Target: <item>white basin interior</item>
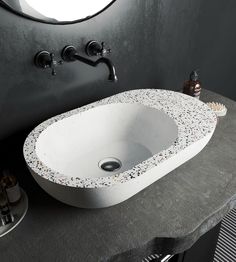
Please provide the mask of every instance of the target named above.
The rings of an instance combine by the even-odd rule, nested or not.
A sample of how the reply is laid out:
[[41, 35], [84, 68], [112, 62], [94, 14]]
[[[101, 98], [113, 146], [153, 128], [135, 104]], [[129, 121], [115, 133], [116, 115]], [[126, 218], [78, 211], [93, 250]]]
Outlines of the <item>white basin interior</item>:
[[[73, 177], [88, 178], [105, 177], [126, 171], [157, 153], [169, 147], [175, 141], [178, 136], [178, 128], [174, 120], [161, 110], [156, 109], [140, 104], [117, 103], [98, 106], [82, 113], [73, 115], [58, 121], [47, 127], [40, 135], [36, 143], [36, 153], [38, 157], [43, 164], [53, 170], [65, 176]], [[118, 159], [122, 164], [120, 169], [110, 172], [102, 170], [99, 166], [100, 161], [110, 157]]]

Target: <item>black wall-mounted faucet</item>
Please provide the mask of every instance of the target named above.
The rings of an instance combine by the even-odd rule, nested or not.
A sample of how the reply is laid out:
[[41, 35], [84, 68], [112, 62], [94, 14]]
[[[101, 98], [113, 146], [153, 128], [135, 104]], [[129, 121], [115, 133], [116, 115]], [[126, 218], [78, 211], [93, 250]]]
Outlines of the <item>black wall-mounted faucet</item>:
[[[110, 59], [103, 57], [104, 53], [110, 53], [110, 50], [104, 49], [104, 45], [103, 43], [100, 49], [97, 44], [92, 46], [97, 48], [92, 51], [91, 46], [91, 45], [90, 44], [90, 49], [88, 49], [89, 45], [92, 41], [91, 41], [87, 44], [86, 49], [86, 53], [91, 56], [96, 55], [101, 55], [102, 57], [94, 61], [79, 55], [75, 47], [70, 45], [64, 47], [61, 54], [63, 60], [67, 62], [80, 61], [88, 65], [95, 67], [99, 64], [102, 63], [106, 64], [109, 70], [109, 73], [108, 80], [114, 82], [118, 81], [116, 74], [115, 68], [113, 64]], [[93, 41], [93, 43], [98, 43], [95, 41]]]

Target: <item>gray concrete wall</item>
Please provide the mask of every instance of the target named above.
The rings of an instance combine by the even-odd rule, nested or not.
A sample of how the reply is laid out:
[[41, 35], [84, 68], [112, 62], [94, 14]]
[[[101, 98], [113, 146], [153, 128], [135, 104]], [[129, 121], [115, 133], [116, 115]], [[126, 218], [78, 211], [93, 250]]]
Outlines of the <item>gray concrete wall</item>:
[[[196, 68], [200, 69], [203, 87], [216, 91], [236, 100], [235, 76], [236, 60], [235, 48], [236, 44], [235, 20], [236, 4], [234, 0], [223, 1], [219, 0], [184, 0], [180, 1], [160, 0], [117, 0], [111, 7], [101, 14], [85, 22], [69, 25], [49, 25], [29, 20], [11, 13], [0, 7], [0, 46], [1, 50], [0, 69], [0, 140], [23, 129], [30, 129], [43, 120], [51, 116], [113, 94], [126, 90], [151, 87], [178, 90], [192, 69]], [[116, 66], [119, 82], [114, 84], [107, 82], [107, 69], [101, 65], [97, 68], [92, 68], [79, 62], [64, 65], [58, 68], [56, 77], [50, 76], [50, 71], [37, 69], [33, 63], [33, 57], [39, 51], [44, 49], [55, 53], [56, 59], [60, 59], [60, 52], [65, 45], [72, 44], [78, 47], [84, 56], [84, 45], [91, 39], [107, 42], [112, 50], [111, 58]]]

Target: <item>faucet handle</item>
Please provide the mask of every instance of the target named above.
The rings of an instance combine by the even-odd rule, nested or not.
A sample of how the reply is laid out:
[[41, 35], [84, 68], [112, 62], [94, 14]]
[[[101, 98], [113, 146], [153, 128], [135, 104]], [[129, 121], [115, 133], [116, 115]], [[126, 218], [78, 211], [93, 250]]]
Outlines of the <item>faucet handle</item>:
[[52, 72], [52, 75], [55, 76], [56, 74], [56, 68], [58, 65], [62, 65], [63, 63], [63, 61], [62, 60], [58, 61], [55, 60], [54, 57], [55, 56], [54, 53], [50, 53], [50, 59], [51, 59], [50, 63], [48, 67], [51, 68]]
[[103, 41], [101, 44], [96, 41], [92, 40], [88, 42], [85, 48], [86, 54], [89, 56], [102, 56], [102, 57], [106, 55], [111, 53], [111, 49], [105, 47], [105, 43]]
[[105, 42], [102, 42], [101, 45], [102, 48], [101, 49], [100, 54], [102, 57], [107, 54], [110, 54], [111, 53], [111, 49], [109, 48], [105, 48]]
[[53, 58], [55, 57], [54, 53], [50, 53], [47, 51], [39, 51], [35, 56], [35, 57], [34, 61], [36, 66], [40, 68], [45, 69], [49, 68], [53, 71], [51, 73], [54, 77], [56, 74], [56, 67], [63, 64], [63, 61], [57, 61]]

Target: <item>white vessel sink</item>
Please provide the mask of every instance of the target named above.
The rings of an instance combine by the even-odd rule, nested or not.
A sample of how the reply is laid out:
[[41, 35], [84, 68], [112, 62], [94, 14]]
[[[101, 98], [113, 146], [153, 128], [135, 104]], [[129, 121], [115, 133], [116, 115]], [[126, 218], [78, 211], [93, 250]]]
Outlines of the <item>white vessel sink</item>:
[[131, 90], [54, 117], [42, 123], [31, 132], [24, 143], [24, 156], [31, 173], [40, 186], [48, 193], [62, 202], [75, 206], [87, 208], [94, 208], [105, 207], [117, 204], [129, 198], [197, 154], [207, 143], [213, 134], [216, 124], [215, 114], [203, 103], [191, 97], [176, 92], [156, 89], [150, 90]]

